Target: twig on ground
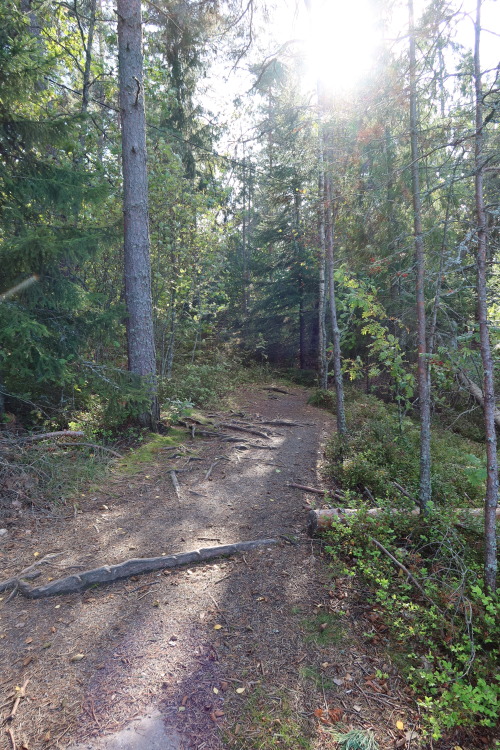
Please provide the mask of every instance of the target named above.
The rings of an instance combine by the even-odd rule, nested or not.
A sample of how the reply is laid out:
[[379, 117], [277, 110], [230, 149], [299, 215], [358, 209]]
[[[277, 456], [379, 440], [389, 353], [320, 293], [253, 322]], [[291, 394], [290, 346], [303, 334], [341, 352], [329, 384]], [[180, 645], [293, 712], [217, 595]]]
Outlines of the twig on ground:
[[85, 437], [85, 433], [82, 431], [63, 430], [61, 431], [56, 431], [52, 432], [33, 435], [23, 438], [22, 439], [23, 442], [34, 442], [47, 439], [51, 439], [61, 437]]
[[17, 747], [14, 734], [12, 729], [11, 727], [7, 727], [6, 732], [10, 739], [12, 747], [12, 750], [17, 750]]
[[296, 483], [288, 483], [287, 486], [303, 490], [303, 491], [315, 494], [323, 495], [327, 494], [327, 491]]
[[101, 445], [90, 442], [59, 442], [57, 445], [67, 447], [80, 447], [82, 446], [95, 448], [109, 453], [118, 458], [123, 458], [122, 454], [114, 450]]
[[17, 694], [13, 705], [10, 714], [6, 718], [3, 723], [6, 724], [11, 723], [14, 719], [16, 715], [19, 705], [22, 699], [25, 698], [26, 692], [26, 688], [29, 682], [30, 682], [30, 678], [27, 678], [23, 684], [19, 689], [16, 689]]

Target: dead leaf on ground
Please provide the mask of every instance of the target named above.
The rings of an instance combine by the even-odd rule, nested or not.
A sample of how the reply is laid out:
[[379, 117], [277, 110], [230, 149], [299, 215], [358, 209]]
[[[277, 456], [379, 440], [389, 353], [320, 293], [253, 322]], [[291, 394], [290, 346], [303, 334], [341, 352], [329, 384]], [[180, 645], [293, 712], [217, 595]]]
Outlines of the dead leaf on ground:
[[333, 724], [341, 721], [343, 714], [343, 710], [339, 708], [335, 708], [333, 709], [329, 709], [328, 713], [329, 717]]

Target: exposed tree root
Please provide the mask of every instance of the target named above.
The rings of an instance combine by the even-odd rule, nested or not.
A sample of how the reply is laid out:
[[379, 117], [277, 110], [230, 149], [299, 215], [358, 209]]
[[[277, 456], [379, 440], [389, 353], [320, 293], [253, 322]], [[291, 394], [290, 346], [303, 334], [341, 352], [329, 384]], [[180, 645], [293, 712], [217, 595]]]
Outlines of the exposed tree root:
[[150, 558], [135, 558], [113, 566], [104, 566], [60, 579], [35, 588], [31, 587], [18, 577], [0, 585], [10, 584], [10, 588], [16, 586], [21, 594], [26, 597], [32, 599], [79, 592], [90, 586], [97, 584], [110, 583], [132, 576], [204, 561], [218, 557], [232, 555], [259, 547], [272, 545], [278, 542], [274, 539], [261, 539], [252, 541], [238, 542], [233, 544], [216, 546], [173, 555]]

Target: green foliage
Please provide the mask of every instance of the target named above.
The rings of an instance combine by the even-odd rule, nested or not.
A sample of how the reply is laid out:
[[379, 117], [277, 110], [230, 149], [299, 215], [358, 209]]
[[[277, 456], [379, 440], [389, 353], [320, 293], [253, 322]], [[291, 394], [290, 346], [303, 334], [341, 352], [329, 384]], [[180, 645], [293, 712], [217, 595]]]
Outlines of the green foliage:
[[[346, 523], [340, 523], [326, 536], [333, 543], [325, 549], [336, 560], [343, 559], [350, 575], [360, 574], [371, 589], [371, 602], [378, 621], [385, 623], [391, 637], [391, 655], [414, 689], [430, 732], [438, 739], [446, 730], [475, 723], [487, 727], [494, 727], [500, 715], [500, 684], [495, 666], [500, 655], [500, 603], [498, 599], [485, 594], [479, 579], [481, 572], [480, 564], [445, 517], [435, 515], [425, 521], [414, 521], [407, 517], [369, 517], [361, 513]], [[366, 543], [373, 536], [412, 573], [425, 593], [425, 597], [391, 560], [374, 545]], [[365, 637], [380, 640], [375, 628], [365, 633]]]
[[316, 407], [334, 411], [336, 404], [336, 399], [335, 394], [331, 391], [327, 391], [320, 389], [316, 389], [309, 397], [307, 403]]
[[311, 742], [307, 735], [307, 728], [303, 726], [299, 716], [295, 716], [290, 705], [290, 701], [283, 690], [277, 690], [256, 688], [240, 708], [237, 716], [238, 732], [227, 730], [225, 738], [225, 745], [230, 750], [311, 750]]
[[345, 625], [341, 614], [326, 612], [320, 612], [314, 617], [304, 621], [304, 627], [307, 633], [306, 640], [313, 641], [319, 645], [324, 647], [333, 643], [341, 643], [344, 637], [345, 631]]
[[211, 363], [199, 364], [188, 364], [178, 365], [174, 370], [172, 380], [165, 380], [160, 383], [160, 401], [168, 405], [174, 400], [190, 403], [197, 406], [206, 406], [215, 403], [228, 393], [242, 379], [243, 374], [239, 363], [226, 356], [221, 351], [217, 360]]
[[[341, 455], [339, 440], [335, 434], [328, 446], [327, 453], [332, 474], [343, 483], [344, 488], [362, 492], [366, 486], [377, 499], [402, 499], [393, 482], [400, 484], [411, 494], [417, 498], [419, 477], [419, 428], [417, 422], [406, 416], [403, 420], [397, 407], [385, 404], [374, 396], [358, 394], [354, 400], [348, 400], [346, 407], [347, 420], [350, 428], [349, 444]], [[483, 446], [442, 429], [436, 423], [433, 427], [431, 443], [433, 498], [436, 503], [445, 507], [480, 506], [484, 497], [485, 477], [485, 452]]]
[[330, 732], [336, 742], [341, 750], [378, 750], [379, 746], [372, 732], [364, 730], [354, 729], [343, 732], [335, 729]]

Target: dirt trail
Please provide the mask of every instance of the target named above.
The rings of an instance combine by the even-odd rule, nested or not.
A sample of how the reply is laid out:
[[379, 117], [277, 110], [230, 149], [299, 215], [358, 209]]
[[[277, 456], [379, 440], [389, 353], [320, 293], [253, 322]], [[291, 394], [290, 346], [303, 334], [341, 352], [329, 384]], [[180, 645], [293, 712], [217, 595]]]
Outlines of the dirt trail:
[[[332, 416], [306, 404], [307, 392], [296, 387], [286, 394], [267, 392], [257, 386], [237, 392], [237, 409], [243, 416], [219, 415], [255, 425], [278, 419], [299, 422], [300, 426], [261, 425], [271, 434], [268, 439], [232, 432], [241, 442], [192, 439], [185, 461], [159, 454], [156, 461], [130, 476], [115, 471], [98, 489], [82, 495], [76, 517], [26, 521], [10, 534], [11, 542], [2, 548], [3, 579], [50, 552], [63, 553], [44, 569], [41, 583], [71, 572], [137, 557], [154, 556], [244, 540], [275, 537], [281, 544], [186, 569], [157, 573], [58, 598], [29, 601], [19, 596], [0, 607], [0, 681], [3, 716], [8, 715], [16, 687], [31, 679], [12, 726], [18, 746], [32, 750], [70, 747], [79, 742], [86, 748], [136, 747], [126, 742], [143, 735], [144, 749], [220, 750], [224, 748], [333, 748], [328, 711], [357, 727], [374, 728], [381, 748], [414, 747], [411, 738], [394, 729], [398, 719], [410, 730], [414, 717], [410, 701], [385, 655], [363, 639], [362, 630], [373, 629], [362, 592], [353, 590], [346, 578], [334, 577], [321, 554], [321, 545], [306, 539], [303, 492], [288, 487], [286, 482], [321, 485], [322, 444], [334, 428]], [[174, 466], [179, 469], [180, 501], [175, 493], [168, 472]], [[128, 738], [103, 739], [125, 728]], [[0, 747], [11, 747], [10, 738], [1, 732]]]

